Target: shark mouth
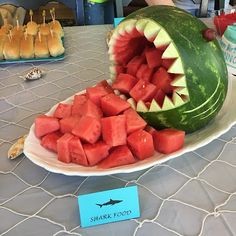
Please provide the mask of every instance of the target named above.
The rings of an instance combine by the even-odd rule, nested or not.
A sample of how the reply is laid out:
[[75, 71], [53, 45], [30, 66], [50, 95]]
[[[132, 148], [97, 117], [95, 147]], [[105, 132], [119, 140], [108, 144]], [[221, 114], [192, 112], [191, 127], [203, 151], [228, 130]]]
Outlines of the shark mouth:
[[[143, 112], [158, 112], [173, 109], [183, 105], [189, 101], [189, 94], [187, 86], [185, 74], [182, 61], [177, 49], [174, 43], [169, 35], [163, 27], [157, 23], [149, 19], [131, 19], [120, 23], [115, 29], [108, 44], [109, 46], [109, 57], [111, 64], [110, 69], [111, 79], [115, 82], [119, 76], [120, 73], [129, 73], [129, 64], [135, 57], [145, 55], [145, 51], [149, 50], [150, 48], [158, 51], [160, 55], [160, 64], [153, 68], [151, 73], [149, 73], [149, 78], [146, 78], [146, 84], [142, 85], [144, 87], [151, 84], [158, 85], [157, 87], [156, 93], [147, 99], [133, 97], [131, 92], [127, 94], [128, 96], [127, 100], [136, 111]], [[160, 67], [168, 73], [168, 78], [170, 78], [167, 82], [171, 89], [172, 90], [166, 91], [160, 85], [164, 83], [166, 86], [166, 80], [165, 83], [161, 75], [157, 79], [153, 79], [153, 77], [160, 68]], [[150, 57], [150, 61], [141, 62], [150, 66], [149, 64], [156, 61], [151, 55]], [[132, 70], [133, 76], [137, 75], [139, 69], [136, 64], [135, 70]], [[162, 95], [158, 97], [157, 94], [161, 91]]]

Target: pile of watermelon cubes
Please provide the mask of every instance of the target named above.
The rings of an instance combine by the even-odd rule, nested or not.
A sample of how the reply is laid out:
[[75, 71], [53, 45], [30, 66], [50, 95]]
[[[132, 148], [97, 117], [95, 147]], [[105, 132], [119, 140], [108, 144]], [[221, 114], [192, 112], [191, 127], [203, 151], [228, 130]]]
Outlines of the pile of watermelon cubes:
[[51, 116], [47, 115], [41, 115], [35, 118], [35, 134], [40, 140], [42, 146], [51, 151], [57, 153], [58, 160], [67, 163], [74, 163], [85, 166], [93, 166], [97, 165], [98, 168], [108, 168], [135, 163], [136, 162], [150, 157], [154, 154], [155, 150], [164, 153], [170, 153], [177, 150], [183, 146], [184, 140], [184, 132], [173, 129], [167, 129], [159, 131], [155, 130], [147, 125], [145, 121], [140, 117], [136, 111], [132, 109], [129, 103], [120, 96], [115, 94], [113, 89], [105, 80], [100, 82], [95, 87], [88, 87], [83, 94], [74, 95], [74, 98], [71, 104], [59, 103]]
[[116, 89], [125, 94], [127, 94], [131, 97], [137, 102], [141, 100], [149, 107], [152, 100], [155, 99], [159, 106], [162, 107], [166, 94], [171, 99], [174, 88], [171, 84], [176, 77], [176, 75], [167, 72], [170, 67], [173, 63], [175, 59], [162, 59], [162, 55], [165, 49], [157, 49], [151, 44], [146, 46], [145, 49], [139, 54], [134, 56], [126, 63], [125, 59], [122, 64], [116, 66], [115, 70], [117, 74], [115, 81], [113, 83], [113, 88]]

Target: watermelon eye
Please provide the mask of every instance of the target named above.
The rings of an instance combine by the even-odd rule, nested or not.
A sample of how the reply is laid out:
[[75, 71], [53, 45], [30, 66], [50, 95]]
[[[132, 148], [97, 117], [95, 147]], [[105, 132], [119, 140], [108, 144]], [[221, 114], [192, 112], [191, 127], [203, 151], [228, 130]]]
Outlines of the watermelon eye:
[[[164, 28], [157, 23], [149, 19], [143, 18], [141, 19], [131, 19], [120, 23], [116, 28], [109, 42], [109, 52], [111, 64], [110, 69], [112, 79], [116, 79], [120, 73], [124, 73], [129, 74], [139, 79], [141, 78], [142, 82], [139, 81], [135, 86], [137, 87], [137, 93], [133, 92], [130, 92], [131, 97], [128, 101], [134, 109], [140, 112], [152, 112], [169, 110], [181, 106], [189, 101], [189, 96], [183, 64], [178, 52], [177, 48]], [[150, 96], [143, 97], [136, 94], [141, 94], [141, 89], [145, 90], [145, 96], [151, 89]]]

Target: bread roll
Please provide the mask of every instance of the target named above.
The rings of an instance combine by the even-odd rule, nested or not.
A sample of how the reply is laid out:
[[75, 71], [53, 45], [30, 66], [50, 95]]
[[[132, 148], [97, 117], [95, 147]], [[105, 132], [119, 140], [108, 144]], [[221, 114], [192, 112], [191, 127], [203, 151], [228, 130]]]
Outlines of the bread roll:
[[46, 24], [41, 24], [39, 28], [39, 31], [42, 36], [48, 36], [50, 33], [50, 29], [49, 25], [45, 23]]
[[31, 35], [27, 35], [29, 34], [25, 33], [24, 37], [21, 38], [20, 45], [20, 57], [24, 59], [27, 59], [34, 58], [34, 37]]
[[64, 53], [65, 50], [63, 46], [61, 38], [55, 33], [51, 31], [51, 33], [47, 36], [48, 42], [48, 48], [51, 56], [54, 57], [58, 56]]
[[4, 59], [3, 50], [4, 45], [7, 38], [7, 35], [1, 35], [0, 38], [0, 60], [3, 60]]
[[16, 60], [20, 58], [20, 38], [16, 36], [14, 37], [9, 35], [6, 40], [3, 47], [3, 54], [5, 59], [10, 60]]
[[12, 30], [12, 36], [18, 36], [20, 39], [23, 35], [24, 37], [24, 30], [25, 30], [24, 26], [20, 25], [21, 26], [15, 26]]
[[43, 35], [39, 34], [41, 33], [39, 32], [36, 37], [35, 40], [34, 51], [35, 57], [40, 58], [48, 58], [50, 56], [48, 48], [47, 37]]
[[37, 34], [38, 30], [38, 24], [37, 23], [33, 21], [29, 21], [26, 26], [26, 28], [28, 35], [32, 35], [35, 36]]
[[14, 27], [12, 25], [8, 24], [8, 22], [6, 18], [4, 19], [4, 23], [0, 30], [0, 35], [4, 35], [8, 34], [9, 30], [10, 30]]
[[53, 32], [57, 33], [60, 37], [64, 37], [64, 32], [62, 27], [59, 21], [58, 20], [54, 20], [49, 23], [50, 24], [50, 28]]
[[7, 35], [9, 30], [6, 28], [1, 28], [0, 31], [0, 36], [6, 36]]

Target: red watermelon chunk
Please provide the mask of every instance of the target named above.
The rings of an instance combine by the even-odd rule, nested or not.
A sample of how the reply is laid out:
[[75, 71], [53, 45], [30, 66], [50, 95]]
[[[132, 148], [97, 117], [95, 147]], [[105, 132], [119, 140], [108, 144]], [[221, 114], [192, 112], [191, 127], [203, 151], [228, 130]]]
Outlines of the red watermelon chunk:
[[131, 88], [130, 95], [133, 99], [138, 102], [140, 100], [145, 101], [143, 102], [150, 101], [151, 101], [155, 94], [157, 90], [156, 86], [151, 83], [147, 82], [149, 81], [142, 80], [140, 79], [132, 89]]
[[140, 115], [135, 111], [131, 108], [128, 108], [124, 113], [124, 114], [126, 117], [126, 122], [127, 134], [129, 134], [140, 129], [144, 129], [146, 125], [146, 123]]
[[154, 74], [152, 77], [151, 82], [152, 83], [159, 89], [163, 89], [161, 90], [166, 93], [171, 93], [173, 91], [173, 87], [171, 85], [172, 80], [171, 77], [164, 67], [160, 67]]
[[74, 98], [72, 108], [72, 112], [71, 110], [72, 115], [76, 115], [80, 114], [80, 109], [81, 107], [88, 99], [86, 95], [87, 94], [83, 94], [79, 95], [75, 95]]
[[53, 132], [46, 135], [42, 137], [40, 144], [45, 148], [51, 151], [56, 152], [57, 152], [57, 141], [63, 134], [57, 131], [55, 132]]
[[116, 79], [113, 83], [112, 85], [113, 89], [117, 89], [118, 90], [122, 93], [126, 93], [125, 94], [129, 93], [129, 92], [137, 82], [138, 81], [136, 77], [133, 76], [128, 74], [120, 73]]
[[100, 102], [101, 98], [102, 97], [114, 91], [112, 90], [111, 92], [107, 90], [104, 86], [96, 86], [94, 87], [90, 87], [86, 88], [87, 97], [95, 104], [98, 106], [100, 106]]
[[135, 163], [136, 161], [132, 153], [129, 148], [125, 145], [121, 146], [115, 147], [114, 148], [109, 156], [100, 162], [98, 165], [99, 168], [103, 168], [103, 169], [115, 167], [130, 164]]
[[72, 105], [71, 104], [67, 104], [59, 103], [56, 108], [55, 112], [54, 112], [53, 116], [60, 119], [63, 118], [71, 116], [72, 109]]
[[145, 51], [145, 55], [147, 63], [150, 69], [151, 68], [155, 68], [161, 66], [162, 62], [162, 58], [161, 60], [162, 54], [163, 52], [162, 51], [155, 48], [146, 48]]
[[107, 92], [108, 93], [113, 93], [114, 92], [112, 86], [105, 80], [100, 81], [99, 83], [97, 83], [96, 87], [103, 87]]
[[135, 76], [140, 66], [144, 63], [145, 63], [145, 56], [143, 55], [138, 56], [140, 55], [133, 57], [129, 62], [127, 65], [127, 73], [131, 75]]
[[124, 115], [117, 115], [119, 116], [115, 116], [105, 117], [101, 119], [102, 129], [102, 136], [104, 141], [109, 145], [115, 147], [113, 146], [125, 145], [126, 143], [127, 134], [126, 129], [126, 116]]
[[134, 155], [141, 160], [151, 157], [154, 153], [154, 148], [153, 139], [151, 134], [143, 130], [139, 130], [135, 132], [134, 132], [128, 136], [127, 141], [130, 148]]
[[35, 133], [36, 137], [40, 138], [41, 137], [49, 133], [56, 131], [60, 129], [59, 120], [57, 118], [48, 116], [46, 115], [41, 115], [37, 117], [36, 116], [35, 123]]
[[83, 149], [80, 139], [77, 137], [73, 137], [69, 142], [69, 150], [71, 158], [71, 161], [74, 163], [85, 166], [88, 166], [88, 163], [87, 158]]
[[165, 93], [161, 90], [163, 89], [158, 89], [154, 97], [152, 98], [155, 99], [157, 103], [158, 103], [161, 108], [162, 106], [164, 101], [165, 95]]
[[67, 117], [60, 120], [60, 131], [63, 133], [71, 133], [73, 128], [78, 124], [81, 118], [82, 117], [76, 116], [69, 116], [71, 117]]
[[151, 78], [153, 73], [153, 69], [149, 68], [147, 64], [142, 64], [138, 70], [136, 74], [136, 76], [139, 80], [140, 79], [147, 81], [150, 81]]
[[66, 163], [70, 163], [71, 162], [71, 158], [69, 148], [69, 144], [70, 140], [75, 136], [71, 135], [73, 134], [67, 133], [62, 136], [62, 137], [57, 140], [57, 146], [58, 160]]
[[89, 143], [95, 143], [99, 138], [101, 134], [101, 123], [99, 118], [87, 116], [82, 116], [80, 120], [76, 126], [72, 129], [72, 133], [77, 136], [81, 138], [83, 140]]
[[162, 65], [167, 71], [176, 59], [162, 59]]
[[105, 143], [106, 142], [100, 141], [94, 144], [84, 144], [83, 147], [85, 153], [89, 164], [90, 166], [94, 166], [95, 165], [105, 158], [109, 155], [109, 152], [110, 146]]
[[[139, 55], [142, 51], [143, 48], [146, 43], [146, 39], [143, 37], [139, 37], [141, 38], [137, 39], [133, 42], [132, 43], [132, 47], [125, 47], [125, 49], [125, 53], [121, 53], [122, 50], [124, 50], [124, 49], [121, 49], [115, 46], [114, 48], [114, 52], [115, 58], [114, 58], [117, 63], [117, 64], [122, 65], [126, 65], [130, 60], [134, 58], [134, 55]], [[132, 75], [134, 75], [137, 73], [135, 72], [136, 73]]]
[[114, 65], [116, 74], [125, 73], [126, 72], [126, 68], [123, 66], [116, 65], [115, 67]]
[[79, 114], [82, 116], [90, 116], [98, 118], [102, 117], [103, 115], [102, 111], [99, 106], [98, 106], [89, 99], [88, 99], [80, 108]]
[[118, 96], [112, 93], [101, 98], [101, 106], [103, 113], [107, 116], [113, 116], [118, 114], [122, 112], [130, 107], [130, 104], [126, 101], [122, 99]]
[[178, 150], [182, 148], [184, 144], [185, 132], [181, 130], [177, 130], [172, 128], [168, 128], [162, 130], [153, 132], [153, 138], [155, 150], [158, 152], [165, 153], [163, 154], [168, 154]]

